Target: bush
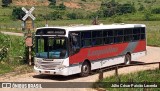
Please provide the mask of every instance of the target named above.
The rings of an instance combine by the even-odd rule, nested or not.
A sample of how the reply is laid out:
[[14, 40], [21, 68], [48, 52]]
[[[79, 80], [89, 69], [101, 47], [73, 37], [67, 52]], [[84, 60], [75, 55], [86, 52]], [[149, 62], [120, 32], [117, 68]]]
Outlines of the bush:
[[47, 0], [50, 1], [50, 5], [54, 5], [55, 6], [56, 4], [56, 0]]
[[49, 7], [51, 8], [55, 8], [56, 6], [56, 0], [49, 0], [50, 2]]
[[66, 6], [62, 3], [57, 7], [61, 10], [66, 10]]
[[101, 5], [101, 9], [99, 10], [103, 11], [104, 18], [105, 17], [110, 17], [114, 15], [120, 15], [128, 13], [132, 13], [136, 11], [135, 6], [134, 8], [134, 4], [127, 3], [121, 4], [117, 2], [116, 2], [113, 0], [109, 2], [103, 2]]
[[51, 20], [63, 19], [64, 12], [62, 11], [53, 11], [55, 12], [51, 12], [48, 16], [47, 14], [47, 19], [50, 20]]
[[22, 19], [25, 14], [25, 12], [20, 8], [14, 8], [12, 12], [12, 17], [13, 19], [17, 19], [22, 20]]
[[155, 8], [151, 10], [151, 13], [154, 14], [160, 14], [160, 7], [156, 8]]
[[144, 16], [144, 20], [149, 21], [151, 20], [151, 17], [152, 15], [150, 11], [145, 11]]
[[145, 9], [145, 8], [141, 3], [140, 6], [138, 10], [139, 11], [144, 11]]
[[72, 13], [68, 13], [67, 16], [68, 18], [73, 19], [77, 19], [77, 14], [73, 12]]
[[82, 0], [80, 1], [86, 2], [86, 0]]
[[114, 23], [122, 23], [123, 22], [122, 19], [123, 18], [117, 17], [114, 18]]
[[2, 7], [8, 7], [9, 4], [12, 3], [12, 0], [2, 0]]
[[67, 16], [69, 19], [83, 19], [84, 17], [82, 13], [83, 12], [70, 12], [72, 13], [68, 13]]
[[119, 3], [118, 3], [113, 0], [109, 2], [102, 2], [101, 7], [102, 12], [103, 10], [104, 16], [105, 17], [110, 17], [116, 14], [118, 10], [118, 8], [117, 8], [119, 5]]
[[134, 6], [135, 5], [129, 4], [121, 4], [123, 5], [119, 5], [119, 7], [118, 7], [120, 11], [118, 13], [122, 14], [131, 13], [135, 12], [136, 10]]
[[145, 0], [144, 3], [148, 3], [148, 4], [153, 2], [150, 0]]
[[92, 19], [93, 17], [97, 17], [98, 15], [98, 18], [103, 18], [104, 16], [103, 11], [101, 10], [96, 11], [98, 12], [92, 12], [87, 15], [86, 18]]

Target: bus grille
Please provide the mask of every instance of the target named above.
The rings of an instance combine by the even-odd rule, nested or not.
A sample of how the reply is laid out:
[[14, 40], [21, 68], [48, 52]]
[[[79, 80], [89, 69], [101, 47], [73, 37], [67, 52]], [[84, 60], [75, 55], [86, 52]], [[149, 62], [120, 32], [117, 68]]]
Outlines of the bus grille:
[[60, 62], [42, 62], [41, 61], [40, 66], [41, 69], [50, 70], [55, 70], [56, 67], [62, 63]]

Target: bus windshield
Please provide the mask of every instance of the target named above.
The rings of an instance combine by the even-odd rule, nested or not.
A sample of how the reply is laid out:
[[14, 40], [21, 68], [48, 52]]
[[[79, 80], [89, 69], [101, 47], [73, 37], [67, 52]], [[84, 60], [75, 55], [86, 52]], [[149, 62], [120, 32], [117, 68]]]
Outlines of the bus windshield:
[[67, 43], [67, 38], [63, 37], [59, 38], [61, 37], [47, 37], [49, 36], [45, 37], [44, 36], [42, 37], [36, 37], [36, 57], [40, 58], [53, 59], [63, 59], [67, 57], [68, 56], [67, 45], [66, 41]]

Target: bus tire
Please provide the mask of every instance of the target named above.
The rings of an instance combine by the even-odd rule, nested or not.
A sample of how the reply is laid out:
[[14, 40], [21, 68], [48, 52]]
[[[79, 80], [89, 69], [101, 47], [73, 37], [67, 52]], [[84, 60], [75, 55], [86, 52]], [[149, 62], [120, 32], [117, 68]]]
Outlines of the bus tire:
[[90, 63], [86, 61], [82, 64], [80, 76], [85, 77], [89, 75], [91, 70], [91, 68], [89, 64]]
[[125, 64], [128, 65], [131, 63], [131, 55], [130, 54], [126, 54], [125, 57]]

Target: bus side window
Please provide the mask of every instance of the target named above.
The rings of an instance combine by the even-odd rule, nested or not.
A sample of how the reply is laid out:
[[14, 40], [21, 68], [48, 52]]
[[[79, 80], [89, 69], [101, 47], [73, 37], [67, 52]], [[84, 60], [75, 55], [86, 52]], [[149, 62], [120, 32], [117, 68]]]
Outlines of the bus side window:
[[70, 38], [70, 48], [71, 54], [73, 54], [80, 49], [80, 38], [79, 33], [78, 33], [74, 32], [76, 33], [71, 33]]
[[113, 30], [104, 30], [103, 33], [104, 43], [107, 44], [111, 44], [115, 41], [114, 40]]
[[144, 40], [145, 38], [145, 28], [141, 28], [141, 40]]
[[135, 41], [140, 40], [141, 37], [140, 32], [140, 28], [134, 28], [133, 31], [133, 40]]
[[124, 30], [124, 42], [134, 41], [133, 40], [133, 29], [131, 28], [127, 28], [125, 29]]
[[91, 37], [91, 31], [84, 31], [86, 32], [81, 32], [81, 47], [88, 47], [92, 45], [91, 43], [91, 39], [92, 35]]
[[102, 33], [103, 35], [102, 30], [94, 30], [96, 31], [92, 31], [92, 46], [96, 46], [101, 45], [103, 44], [103, 40]]
[[72, 43], [73, 47], [78, 47], [79, 49], [80, 46], [79, 41], [80, 43], [79, 38], [78, 36], [74, 36], [72, 37], [72, 41], [73, 45]]

